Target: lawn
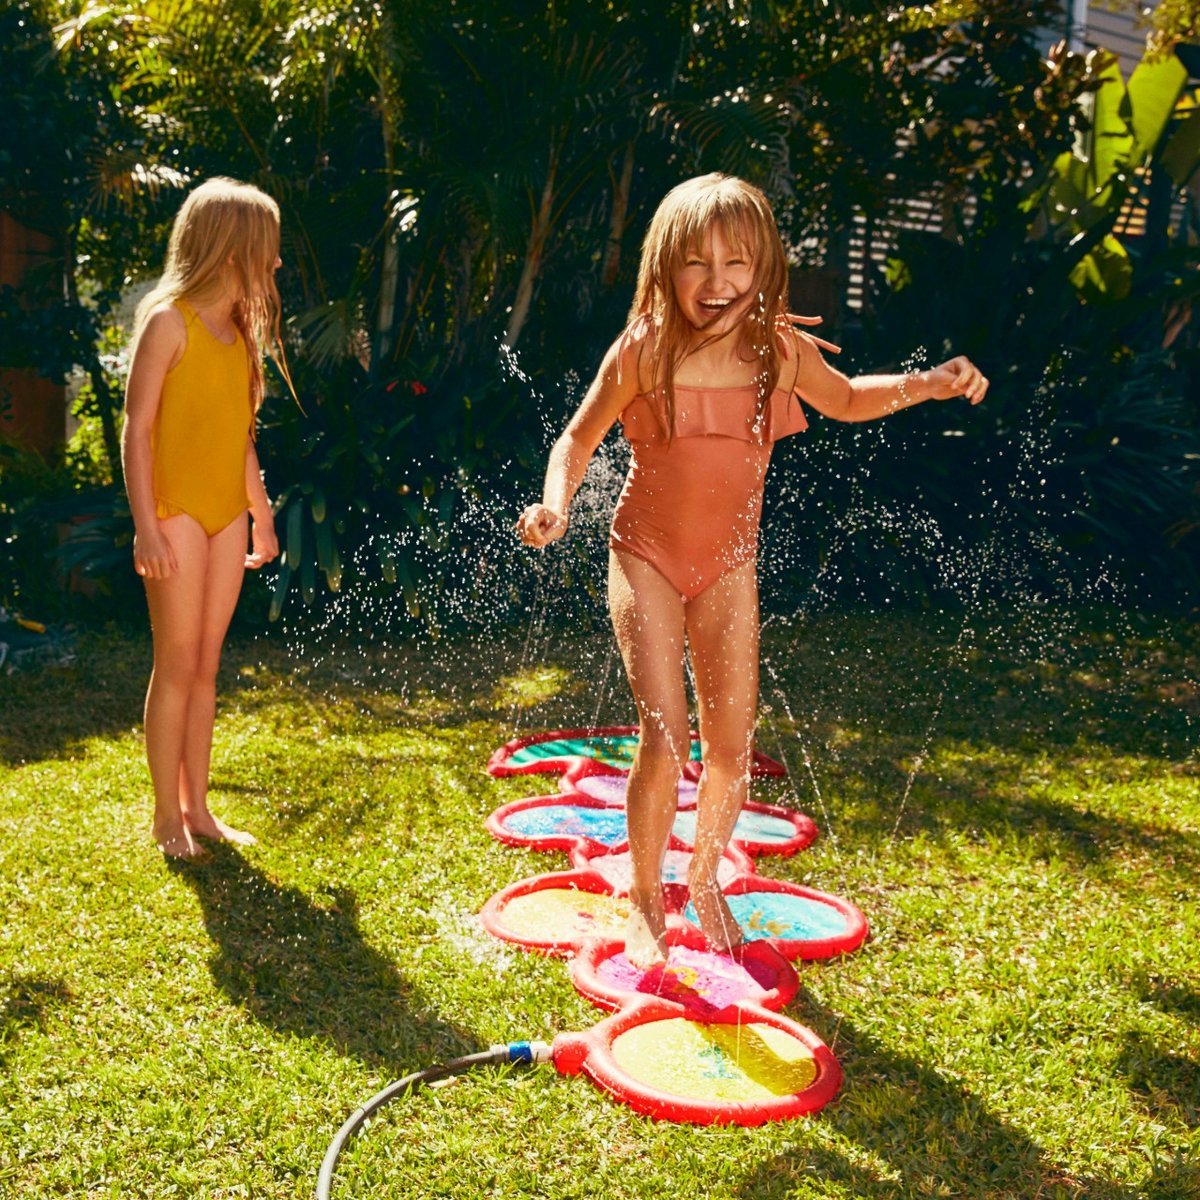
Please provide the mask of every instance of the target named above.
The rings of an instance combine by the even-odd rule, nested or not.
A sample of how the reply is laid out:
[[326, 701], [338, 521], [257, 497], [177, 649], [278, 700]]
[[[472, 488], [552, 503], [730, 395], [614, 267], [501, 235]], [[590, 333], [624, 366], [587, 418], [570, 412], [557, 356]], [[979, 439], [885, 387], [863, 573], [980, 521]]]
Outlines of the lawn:
[[[388, 1107], [342, 1158], [334, 1197], [879, 1198], [919, 1196], [1189, 1200], [1200, 1191], [1200, 627], [1113, 612], [988, 612], [971, 616], [821, 614], [767, 624], [760, 747], [787, 763], [790, 779], [755, 783], [756, 797], [808, 811], [823, 835], [796, 858], [763, 860], [763, 872], [845, 895], [866, 912], [873, 935], [857, 954], [802, 968], [802, 991], [788, 1011], [831, 1045], [846, 1073], [841, 1095], [819, 1115], [753, 1129], [656, 1124], [549, 1066], [480, 1072]], [[0, 1197], [309, 1197], [327, 1144], [350, 1111], [391, 1080], [433, 1062], [503, 1041], [589, 1027], [601, 1015], [572, 991], [563, 963], [493, 942], [475, 920], [488, 895], [513, 880], [566, 863], [493, 842], [482, 821], [501, 802], [554, 789], [552, 780], [488, 778], [482, 767], [495, 745], [540, 728], [630, 720], [631, 708], [607, 636], [530, 627], [505, 647], [447, 641], [294, 651], [272, 636], [234, 640], [226, 653], [213, 766], [215, 811], [259, 834], [260, 845], [184, 867], [166, 864], [148, 839], [150, 803], [138, 720], [149, 640], [115, 628], [82, 636], [77, 667], [0, 679]]]

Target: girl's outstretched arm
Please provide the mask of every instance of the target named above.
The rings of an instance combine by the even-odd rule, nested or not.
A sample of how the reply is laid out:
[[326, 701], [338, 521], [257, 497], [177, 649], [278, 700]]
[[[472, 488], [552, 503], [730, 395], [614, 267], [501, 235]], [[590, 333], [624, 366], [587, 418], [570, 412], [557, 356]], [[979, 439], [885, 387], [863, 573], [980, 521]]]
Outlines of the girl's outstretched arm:
[[171, 305], [164, 305], [151, 312], [137, 340], [126, 389], [125, 418], [122, 436], [122, 463], [135, 531], [133, 552], [135, 569], [143, 578], [164, 579], [174, 574], [178, 567], [173, 549], [159, 528], [153, 491], [153, 466], [151, 448], [151, 434], [161, 399], [163, 383], [168, 372], [180, 359], [186, 347], [187, 334], [182, 315]]
[[957, 356], [931, 369], [899, 375], [860, 376], [851, 379], [826, 363], [810, 336], [795, 332], [796, 350], [800, 359], [795, 388], [807, 403], [824, 415], [840, 421], [861, 422], [877, 419], [928, 400], [943, 400], [964, 395], [973, 405], [980, 403], [987, 393], [989, 382], [979, 369], [964, 356]]
[[576, 412], [551, 450], [545, 478], [542, 501], [529, 506], [521, 513], [516, 525], [518, 536], [529, 545], [540, 547], [561, 537], [567, 529], [570, 504], [585, 475], [592, 456], [619, 415], [638, 394], [638, 340], [624, 335], [607, 352], [597, 375]]

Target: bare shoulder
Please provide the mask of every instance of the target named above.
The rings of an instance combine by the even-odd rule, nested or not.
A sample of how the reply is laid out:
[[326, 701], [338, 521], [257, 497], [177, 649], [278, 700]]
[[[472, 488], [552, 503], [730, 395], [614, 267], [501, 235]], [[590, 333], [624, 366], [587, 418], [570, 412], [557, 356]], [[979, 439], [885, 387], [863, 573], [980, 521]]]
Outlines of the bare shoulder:
[[170, 303], [163, 303], [152, 309], [145, 319], [137, 336], [126, 391], [128, 408], [152, 414], [164, 378], [182, 359], [187, 343], [187, 328], [182, 313]]
[[652, 386], [652, 366], [658, 331], [657, 322], [647, 317], [640, 317], [632, 321], [613, 344], [606, 357], [606, 369], [615, 373], [622, 383], [633, 383], [635, 393], [647, 392]]
[[164, 302], [155, 306], [147, 316], [141, 335], [141, 339], [152, 339], [157, 342], [164, 342], [181, 346], [186, 343], [187, 335], [186, 323], [183, 314], [176, 305], [170, 302]]
[[187, 329], [183, 314], [172, 304], [167, 302], [155, 306], [147, 315], [137, 336], [135, 348], [135, 358], [167, 361], [172, 367], [182, 355], [187, 343]]
[[607, 431], [639, 393], [639, 365], [643, 352], [643, 332], [635, 321], [608, 347], [598, 372], [568, 426], [568, 433], [590, 445], [589, 454], [602, 441]]

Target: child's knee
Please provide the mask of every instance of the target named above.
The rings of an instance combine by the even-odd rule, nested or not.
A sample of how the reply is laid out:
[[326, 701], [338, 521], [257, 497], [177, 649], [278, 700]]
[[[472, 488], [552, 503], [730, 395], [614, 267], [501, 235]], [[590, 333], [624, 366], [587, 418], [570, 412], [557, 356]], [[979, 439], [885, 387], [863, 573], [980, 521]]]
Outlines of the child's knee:
[[686, 726], [681, 729], [673, 728], [658, 722], [646, 722], [641, 729], [637, 754], [637, 762], [640, 770], [660, 770], [673, 772], [677, 777], [689, 757], [690, 736]]
[[749, 781], [752, 763], [752, 745], [738, 741], [728, 742], [717, 740], [705, 742], [703, 746], [703, 760], [705, 773], [729, 781]]
[[165, 644], [155, 644], [154, 673], [156, 678], [163, 682], [189, 685], [195, 678], [199, 667], [200, 655], [198, 644], [187, 642], [169, 642]]
[[220, 647], [215, 651], [201, 649], [197, 653], [193, 676], [195, 682], [215, 685], [219, 667], [220, 657]]

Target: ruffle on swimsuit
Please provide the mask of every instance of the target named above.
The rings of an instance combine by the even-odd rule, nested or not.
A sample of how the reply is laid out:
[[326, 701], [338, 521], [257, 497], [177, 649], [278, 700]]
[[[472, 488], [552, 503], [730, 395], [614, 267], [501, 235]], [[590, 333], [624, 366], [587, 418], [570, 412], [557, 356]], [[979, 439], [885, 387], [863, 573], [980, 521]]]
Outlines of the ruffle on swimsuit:
[[636, 396], [620, 417], [633, 452], [629, 470], [613, 519], [609, 544], [649, 562], [687, 600], [692, 600], [727, 573], [755, 560], [765, 475], [775, 441], [808, 428], [800, 400], [785, 389], [775, 390], [760, 421], [755, 414], [758, 395], [754, 385], [729, 388], [702, 388], [675, 385], [675, 435], [668, 439], [662, 395], [653, 393]]
[[[719, 436], [743, 441], [772, 443], [783, 437], [807, 430], [808, 424], [799, 399], [781, 387], [774, 392], [761, 424], [769, 426], [764, 437], [756, 419], [757, 393], [753, 386], [714, 388], [691, 387], [677, 384], [675, 388], [675, 440], [704, 436]], [[625, 436], [631, 443], [669, 441], [665, 425], [665, 410], [660, 395], [644, 393], [634, 399], [620, 416]]]

